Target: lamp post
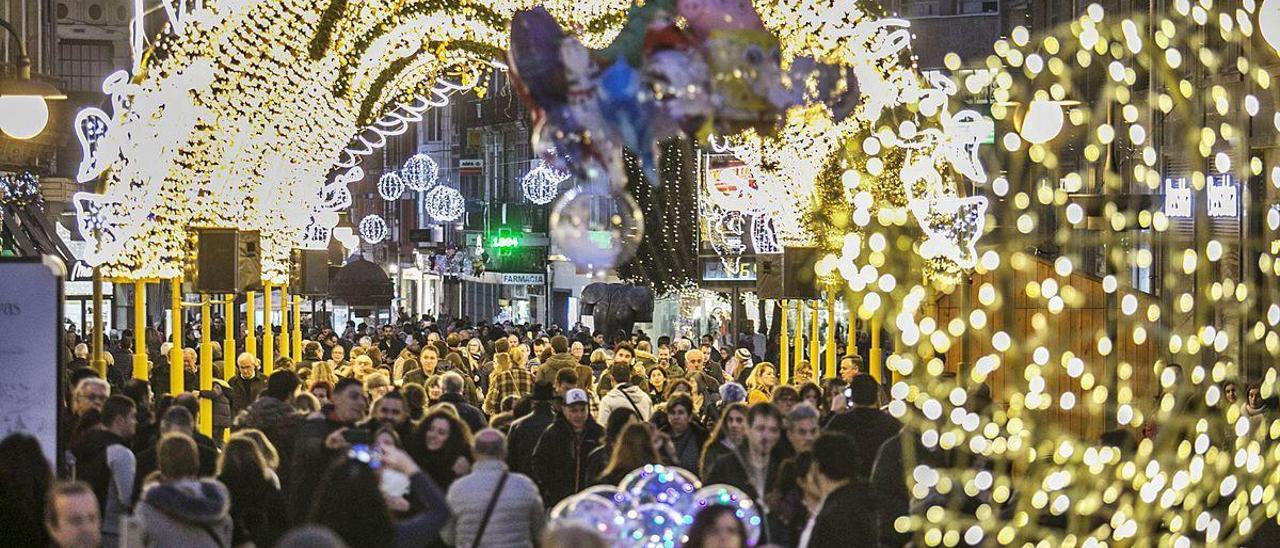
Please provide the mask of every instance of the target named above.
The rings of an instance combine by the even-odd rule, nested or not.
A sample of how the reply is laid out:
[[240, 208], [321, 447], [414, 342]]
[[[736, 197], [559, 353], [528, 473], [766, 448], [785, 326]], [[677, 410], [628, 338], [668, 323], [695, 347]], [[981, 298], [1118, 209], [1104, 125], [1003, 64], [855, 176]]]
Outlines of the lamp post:
[[40, 134], [48, 124], [49, 112], [47, 100], [66, 100], [66, 95], [51, 85], [31, 79], [31, 61], [22, 38], [7, 20], [0, 19], [0, 26], [7, 30], [17, 44], [16, 76], [0, 81], [0, 131], [13, 138], [23, 140], [32, 138]]

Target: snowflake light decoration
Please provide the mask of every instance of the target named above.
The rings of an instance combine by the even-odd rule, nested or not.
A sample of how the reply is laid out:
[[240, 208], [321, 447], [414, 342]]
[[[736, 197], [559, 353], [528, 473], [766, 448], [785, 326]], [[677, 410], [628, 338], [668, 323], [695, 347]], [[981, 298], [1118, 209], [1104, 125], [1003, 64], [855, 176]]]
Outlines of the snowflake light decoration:
[[558, 171], [550, 167], [543, 161], [538, 161], [535, 167], [523, 176], [521, 180], [521, 188], [526, 198], [531, 202], [538, 205], [544, 205], [554, 200], [558, 193], [560, 184], [569, 178], [569, 174]]
[[364, 217], [359, 224], [359, 229], [362, 237], [368, 244], [377, 244], [385, 240], [389, 233], [388, 225], [384, 219], [378, 215], [374, 214]]
[[398, 200], [404, 193], [406, 186], [405, 181], [393, 171], [385, 174], [380, 178], [377, 186], [379, 194], [384, 200], [391, 201]]
[[438, 221], [454, 221], [461, 217], [464, 211], [464, 199], [458, 190], [443, 185], [439, 185], [428, 192], [425, 198], [427, 211], [430, 216]]
[[438, 164], [431, 158], [424, 154], [415, 154], [406, 161], [401, 171], [401, 176], [408, 187], [416, 191], [425, 192], [432, 190], [438, 181], [439, 171]]

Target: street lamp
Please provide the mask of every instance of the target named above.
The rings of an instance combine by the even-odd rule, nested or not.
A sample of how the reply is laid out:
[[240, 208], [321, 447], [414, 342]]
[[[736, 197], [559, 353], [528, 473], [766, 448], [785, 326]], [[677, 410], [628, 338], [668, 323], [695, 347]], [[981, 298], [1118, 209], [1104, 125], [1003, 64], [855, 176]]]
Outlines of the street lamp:
[[66, 100], [66, 95], [51, 85], [31, 79], [31, 62], [22, 39], [8, 21], [0, 18], [0, 27], [4, 28], [14, 37], [18, 50], [15, 77], [0, 80], [0, 130], [11, 137], [21, 140], [29, 139], [41, 133], [47, 125], [49, 117], [48, 100]]

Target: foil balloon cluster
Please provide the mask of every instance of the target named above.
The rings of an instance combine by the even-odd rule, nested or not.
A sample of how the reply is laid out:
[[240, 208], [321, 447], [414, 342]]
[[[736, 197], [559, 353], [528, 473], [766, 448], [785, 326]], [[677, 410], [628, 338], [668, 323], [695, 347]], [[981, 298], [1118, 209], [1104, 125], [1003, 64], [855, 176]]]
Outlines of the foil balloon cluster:
[[532, 145], [538, 150], [553, 148], [563, 153], [558, 167], [585, 180], [607, 175], [611, 181], [626, 181], [621, 159], [624, 147], [638, 157], [650, 182], [656, 182], [657, 143], [670, 137], [736, 133], [751, 128], [762, 134], [773, 134], [787, 108], [801, 102], [781, 70], [778, 39], [767, 31], [751, 3], [745, 0], [655, 0], [632, 5], [626, 24], [610, 47], [593, 52], [572, 36], [567, 35], [550, 13], [539, 7], [517, 13], [512, 19], [509, 58], [515, 88], [533, 114]]
[[739, 489], [721, 484], [702, 487], [697, 477], [684, 469], [659, 465], [647, 465], [631, 472], [616, 486], [608, 485], [594, 486], [563, 500], [552, 509], [551, 519], [576, 522], [595, 531], [613, 546], [673, 547], [680, 546], [687, 541], [687, 531], [699, 512], [710, 506], [721, 505], [730, 506], [747, 530], [749, 545], [753, 546], [760, 540], [763, 517], [752, 499]]

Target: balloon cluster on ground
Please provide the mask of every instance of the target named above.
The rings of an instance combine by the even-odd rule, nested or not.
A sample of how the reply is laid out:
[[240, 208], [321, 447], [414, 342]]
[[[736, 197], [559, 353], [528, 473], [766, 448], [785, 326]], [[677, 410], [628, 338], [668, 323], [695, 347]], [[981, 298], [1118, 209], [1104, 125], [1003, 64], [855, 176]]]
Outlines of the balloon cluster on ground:
[[748, 494], [732, 486], [721, 484], [703, 486], [695, 475], [681, 468], [658, 465], [647, 465], [630, 472], [617, 486], [607, 485], [594, 486], [563, 500], [551, 510], [552, 521], [573, 521], [597, 532], [611, 544], [617, 546], [668, 547], [680, 546], [687, 540], [686, 533], [699, 512], [711, 506], [722, 505], [732, 507], [747, 531], [749, 544], [754, 545], [759, 541], [764, 518]]

